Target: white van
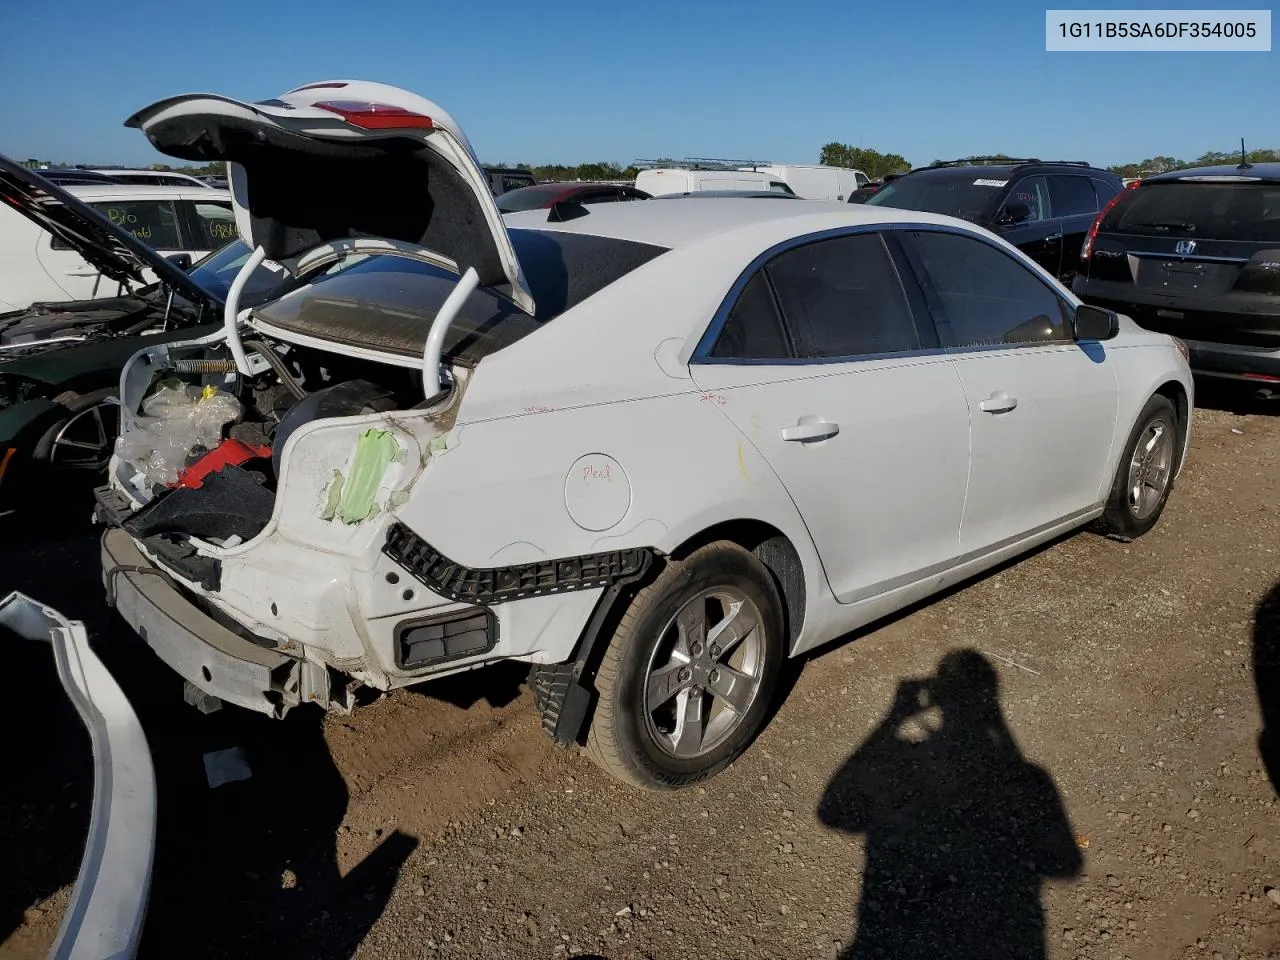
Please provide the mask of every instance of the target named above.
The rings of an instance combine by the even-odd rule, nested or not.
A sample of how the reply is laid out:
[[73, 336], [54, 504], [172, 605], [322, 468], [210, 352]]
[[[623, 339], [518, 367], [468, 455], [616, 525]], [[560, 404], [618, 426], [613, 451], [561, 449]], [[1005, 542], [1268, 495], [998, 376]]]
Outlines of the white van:
[[846, 201], [854, 190], [869, 183], [869, 178], [863, 171], [846, 168], [821, 165], [781, 164], [749, 168], [788, 185], [795, 194], [804, 199]]
[[709, 190], [772, 191], [789, 194], [797, 193], [785, 181], [766, 173], [747, 170], [656, 168], [641, 171], [636, 178], [635, 187], [654, 196], [659, 196]]

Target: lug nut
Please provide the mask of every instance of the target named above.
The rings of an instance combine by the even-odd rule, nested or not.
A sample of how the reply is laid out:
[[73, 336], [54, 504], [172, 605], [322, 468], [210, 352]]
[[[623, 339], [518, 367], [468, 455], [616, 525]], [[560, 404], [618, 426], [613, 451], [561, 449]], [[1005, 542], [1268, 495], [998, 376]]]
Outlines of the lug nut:
[[690, 669], [686, 667], [679, 672], [679, 678], [681, 682], [687, 682], [692, 678], [692, 673]]
[[703, 646], [700, 642], [696, 642], [691, 645], [691, 652], [693, 656], [697, 657], [702, 655], [703, 650]]
[[711, 658], [717, 658], [721, 655], [721, 651], [718, 645], [714, 643], [710, 645], [709, 651]]
[[709, 683], [716, 683], [719, 679], [719, 674], [718, 670], [713, 669], [709, 674], [707, 679]]

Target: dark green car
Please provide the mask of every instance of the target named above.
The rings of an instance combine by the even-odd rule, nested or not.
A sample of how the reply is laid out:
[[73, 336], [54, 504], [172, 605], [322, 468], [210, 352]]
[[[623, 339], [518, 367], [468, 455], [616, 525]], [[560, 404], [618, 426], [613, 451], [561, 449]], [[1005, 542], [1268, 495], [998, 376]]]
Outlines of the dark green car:
[[[0, 200], [70, 244], [101, 274], [103, 282], [118, 285], [117, 296], [90, 300], [33, 304], [25, 309], [0, 314], [0, 516], [37, 501], [48, 508], [50, 497], [72, 488], [90, 489], [109, 461], [118, 430], [117, 391], [121, 368], [132, 355], [149, 343], [197, 338], [219, 329], [226, 293], [250, 251], [237, 239], [187, 269], [161, 256], [53, 184], [0, 156]], [[251, 277], [241, 298], [242, 306], [254, 305], [280, 286], [286, 275], [266, 263]]]

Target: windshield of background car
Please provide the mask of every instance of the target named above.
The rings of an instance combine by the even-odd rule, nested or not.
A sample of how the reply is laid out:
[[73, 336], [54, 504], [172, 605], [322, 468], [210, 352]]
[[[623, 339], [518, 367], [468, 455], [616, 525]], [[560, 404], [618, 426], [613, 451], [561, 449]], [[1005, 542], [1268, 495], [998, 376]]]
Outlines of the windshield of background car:
[[[250, 255], [250, 250], [242, 240], [236, 239], [216, 250], [192, 267], [188, 272], [191, 279], [204, 290], [225, 302], [230, 286]], [[241, 295], [241, 305], [251, 306], [261, 302], [287, 279], [287, 275], [281, 268], [265, 263], [258, 267], [250, 277]]]
[[1163, 236], [1167, 235], [1253, 242], [1280, 242], [1280, 182], [1236, 182], [1172, 181], [1146, 183], [1130, 191], [1107, 216], [1100, 229], [1109, 233]]
[[979, 223], [991, 220], [1009, 178], [1003, 173], [982, 175], [971, 170], [949, 170], [945, 172], [924, 171], [897, 179], [887, 184], [866, 200], [867, 205], [893, 207], [951, 216]]

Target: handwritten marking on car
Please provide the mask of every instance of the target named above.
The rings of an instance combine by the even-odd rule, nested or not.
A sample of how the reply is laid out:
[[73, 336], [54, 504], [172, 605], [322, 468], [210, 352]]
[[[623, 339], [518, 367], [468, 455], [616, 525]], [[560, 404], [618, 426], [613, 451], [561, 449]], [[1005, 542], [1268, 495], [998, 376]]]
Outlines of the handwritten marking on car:
[[528, 414], [542, 414], [554, 412], [555, 407], [547, 406], [527, 406], [523, 408], [523, 413]]
[[582, 468], [582, 480], [587, 481], [603, 480], [610, 483], [612, 479], [610, 464], [606, 464], [602, 467], [590, 464], [585, 464]]
[[748, 483], [752, 482], [745, 463], [744, 450], [744, 441], [739, 438], [737, 446], [737, 455], [739, 471], [744, 480]]
[[698, 397], [701, 402], [713, 404], [717, 406], [724, 406], [728, 401], [724, 395], [716, 393], [704, 392]]

